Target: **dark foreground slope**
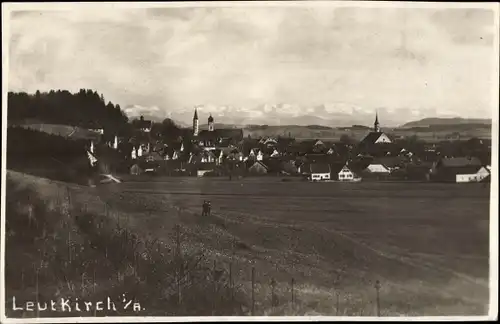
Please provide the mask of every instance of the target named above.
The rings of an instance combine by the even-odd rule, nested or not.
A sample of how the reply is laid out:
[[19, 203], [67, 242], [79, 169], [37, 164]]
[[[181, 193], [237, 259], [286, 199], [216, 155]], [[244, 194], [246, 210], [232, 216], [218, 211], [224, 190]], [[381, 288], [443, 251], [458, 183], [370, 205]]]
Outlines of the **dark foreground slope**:
[[[489, 203], [488, 188], [480, 184], [469, 185], [378, 183], [290, 183], [269, 179], [250, 179], [231, 181], [217, 179], [171, 178], [155, 182], [128, 182], [92, 188], [70, 187], [72, 206], [77, 210], [83, 210], [95, 217], [129, 229], [145, 242], [157, 240], [170, 247], [151, 263], [160, 264], [175, 255], [177, 235], [180, 249], [184, 255], [203, 255], [206, 264], [212, 269], [214, 261], [226, 280], [221, 287], [228, 287], [232, 281], [242, 294], [238, 307], [207, 305], [204, 310], [210, 313], [214, 310], [226, 315], [250, 314], [253, 296], [255, 315], [359, 315], [372, 316], [377, 313], [375, 281], [380, 280], [380, 312], [382, 316], [417, 315], [486, 315], [488, 308], [488, 263]], [[15, 173], [17, 181], [36, 184], [52, 197], [64, 196], [65, 186], [44, 184], [37, 178], [23, 178]], [[170, 277], [151, 287], [148, 279], [137, 297], [163, 291]], [[200, 206], [204, 199], [212, 200], [213, 216], [207, 219], [200, 219]], [[121, 286], [113, 279], [105, 279], [109, 274], [126, 272], [125, 267], [128, 261], [114, 261], [116, 269], [110, 272], [100, 280]], [[152, 300], [152, 314], [167, 313], [176, 307], [161, 308], [162, 301], [157, 304]], [[211, 298], [214, 287], [206, 286], [197, 291], [197, 298]], [[186, 314], [202, 313], [183, 302]], [[58, 254], [63, 255], [68, 248], [62, 243]], [[152, 266], [147, 263], [138, 265], [140, 271]], [[78, 282], [81, 273], [76, 273], [73, 282]], [[184, 296], [188, 295], [183, 285], [180, 290]], [[99, 259], [99, 264], [113, 261]], [[107, 232], [104, 237], [117, 237]], [[146, 278], [156, 277], [148, 272]], [[89, 233], [79, 227], [80, 233]], [[96, 234], [84, 234], [89, 238]]]

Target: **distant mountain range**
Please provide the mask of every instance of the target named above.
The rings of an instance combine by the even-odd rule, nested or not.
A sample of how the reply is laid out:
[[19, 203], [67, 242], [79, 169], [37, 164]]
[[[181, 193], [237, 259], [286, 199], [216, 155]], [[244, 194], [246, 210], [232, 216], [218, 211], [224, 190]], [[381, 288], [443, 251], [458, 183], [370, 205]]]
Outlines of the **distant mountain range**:
[[409, 122], [401, 126], [401, 128], [420, 127], [440, 126], [443, 125], [459, 125], [474, 124], [478, 124], [491, 125], [491, 119], [481, 119], [459, 118], [425, 118], [420, 120], [416, 121]]
[[[425, 127], [434, 125], [473, 124], [491, 124], [490, 119], [468, 119], [460, 118], [446, 114], [437, 114], [435, 110], [429, 109], [416, 110], [403, 108], [399, 109], [368, 109], [343, 103], [333, 103], [310, 107], [288, 104], [264, 104], [251, 109], [247, 108], [230, 106], [203, 105], [197, 106], [200, 129], [206, 128], [208, 116], [213, 116], [218, 127], [237, 127], [246, 128], [252, 125], [287, 126], [319, 126], [335, 128], [340, 127], [350, 127], [354, 125], [363, 125], [371, 127], [374, 121], [376, 112], [378, 113], [380, 125], [385, 128], [398, 128]], [[161, 121], [166, 118], [170, 118], [181, 126], [187, 127], [191, 126], [195, 107], [177, 109], [173, 111], [167, 112], [157, 107], [146, 107], [134, 105], [125, 107], [124, 112], [132, 119], [140, 116], [155, 121]], [[408, 122], [410, 118], [418, 121]], [[429, 118], [426, 116], [436, 116], [440, 117]]]

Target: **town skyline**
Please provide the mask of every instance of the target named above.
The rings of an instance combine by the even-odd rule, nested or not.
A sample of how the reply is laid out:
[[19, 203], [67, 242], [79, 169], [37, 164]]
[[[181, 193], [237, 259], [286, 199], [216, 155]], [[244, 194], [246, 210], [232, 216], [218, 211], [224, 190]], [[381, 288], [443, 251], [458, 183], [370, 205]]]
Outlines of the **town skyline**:
[[497, 107], [492, 99], [495, 68], [493, 64], [495, 23], [493, 10], [468, 8], [425, 8], [413, 9], [378, 7], [373, 8], [361, 7], [262, 7], [257, 4], [246, 8], [239, 7], [155, 8], [113, 9], [104, 6], [97, 11], [75, 5], [68, 11], [54, 10], [13, 12], [10, 18], [9, 67], [9, 90], [30, 92], [66, 89], [76, 92], [80, 88], [96, 89], [105, 94], [107, 100], [120, 104], [128, 116], [146, 115], [160, 118], [171, 118], [189, 125], [195, 106], [224, 124], [296, 124], [298, 120], [308, 124], [329, 124], [336, 120], [341, 127], [350, 124], [371, 124], [376, 110], [380, 115], [382, 124], [394, 126], [428, 117], [490, 118]]

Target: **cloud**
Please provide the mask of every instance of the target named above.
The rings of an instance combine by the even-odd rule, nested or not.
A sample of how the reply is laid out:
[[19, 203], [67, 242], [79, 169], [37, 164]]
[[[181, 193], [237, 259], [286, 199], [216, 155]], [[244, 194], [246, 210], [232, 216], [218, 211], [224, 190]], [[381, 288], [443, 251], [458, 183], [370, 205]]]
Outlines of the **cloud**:
[[[16, 12], [11, 17], [9, 89], [30, 91], [63, 88], [73, 90], [92, 88], [104, 93], [106, 98], [123, 106], [157, 107], [166, 114], [191, 110], [196, 105], [211, 105], [215, 107], [238, 107], [248, 112], [267, 103], [288, 103], [297, 107], [311, 107], [338, 102], [368, 110], [384, 107], [396, 113], [405, 109], [454, 112], [462, 116], [491, 115], [490, 85], [493, 80], [491, 60], [494, 30], [492, 11], [461, 9], [373, 9], [348, 7], [336, 8], [176, 8], [77, 10], [66, 11]], [[242, 113], [235, 109], [224, 110], [226, 116]], [[259, 114], [248, 114], [249, 119]]]

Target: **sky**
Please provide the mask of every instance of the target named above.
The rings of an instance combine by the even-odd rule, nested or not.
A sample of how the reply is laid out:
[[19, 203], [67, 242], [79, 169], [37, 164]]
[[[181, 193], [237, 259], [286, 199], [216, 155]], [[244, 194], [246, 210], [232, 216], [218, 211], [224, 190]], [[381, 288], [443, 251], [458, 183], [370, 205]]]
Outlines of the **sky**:
[[70, 10], [16, 11], [10, 16], [9, 69], [9, 90], [30, 92], [63, 89], [77, 91], [81, 88], [89, 88], [104, 94], [105, 98], [130, 110], [140, 110], [147, 114], [173, 114], [181, 119], [192, 116], [192, 108], [196, 106], [228, 119], [244, 113], [246, 122], [253, 122], [253, 116], [265, 117], [264, 110], [273, 105], [274, 116], [283, 117], [315, 114], [327, 120], [338, 114], [364, 114], [373, 116], [375, 110], [382, 111], [394, 122], [409, 121], [419, 117], [452, 116], [490, 118], [493, 108], [492, 87], [497, 81], [493, 65], [495, 28], [493, 11], [486, 9], [471, 9], [331, 7], [252, 7], [149, 8], [129, 9], [87, 7]]

